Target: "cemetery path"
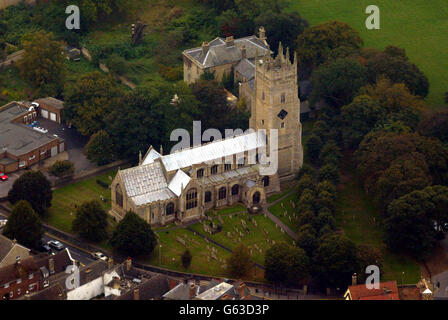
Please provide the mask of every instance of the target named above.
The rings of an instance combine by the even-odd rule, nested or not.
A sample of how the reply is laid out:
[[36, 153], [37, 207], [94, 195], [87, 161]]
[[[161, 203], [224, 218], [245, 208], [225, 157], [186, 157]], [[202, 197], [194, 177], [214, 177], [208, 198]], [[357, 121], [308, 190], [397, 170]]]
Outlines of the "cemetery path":
[[[281, 228], [290, 236], [296, 241], [298, 237], [296, 233], [284, 223], [277, 217], [268, 210], [268, 204], [264, 204], [262, 207], [263, 209], [263, 213], [268, 217], [276, 224]], [[276, 204], [292, 194], [295, 191], [291, 191], [286, 194], [285, 195], [269, 204], [269, 206], [272, 206]]]
[[[194, 230], [189, 227], [187, 227], [185, 228], [194, 234], [203, 238], [216, 245], [225, 250], [229, 252], [231, 252], [233, 251], [229, 248], [217, 242], [203, 234]], [[263, 265], [256, 263], [254, 263], [256, 267], [261, 268], [259, 269], [265, 270], [265, 268]]]

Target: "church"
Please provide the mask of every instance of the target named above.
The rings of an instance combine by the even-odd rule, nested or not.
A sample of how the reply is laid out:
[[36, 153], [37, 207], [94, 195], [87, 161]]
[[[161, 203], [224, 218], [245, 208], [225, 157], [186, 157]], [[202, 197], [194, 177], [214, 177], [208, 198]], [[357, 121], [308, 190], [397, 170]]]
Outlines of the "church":
[[[190, 83], [196, 81], [199, 76], [193, 80], [191, 70], [197, 59], [208, 61], [213, 55], [213, 63], [197, 72], [198, 74], [211, 67], [213, 71], [233, 72], [240, 85], [240, 98], [248, 98], [251, 114], [249, 125], [253, 132], [218, 140], [165, 155], [151, 147], [140, 160], [138, 166], [123, 170], [119, 170], [111, 185], [111, 195], [112, 207], [109, 213], [119, 222], [128, 210], [132, 210], [153, 226], [162, 226], [173, 222], [182, 223], [203, 218], [206, 212], [212, 209], [229, 206], [240, 202], [248, 208], [266, 203], [266, 197], [271, 193], [280, 192], [280, 181], [293, 179], [303, 164], [303, 150], [301, 141], [302, 129], [300, 118], [300, 102], [298, 96], [297, 73], [297, 61], [290, 62], [288, 49], [285, 55], [280, 45], [278, 56], [274, 58], [264, 35], [264, 29], [260, 27], [260, 35], [239, 39], [213, 40], [208, 46], [207, 52], [200, 50], [203, 56], [191, 54], [199, 50], [194, 49], [184, 51], [184, 69], [191, 74], [184, 79]], [[273, 174], [265, 175], [258, 160], [258, 151], [264, 148], [268, 155], [278, 153], [278, 170]], [[274, 150], [270, 150], [270, 130], [277, 130], [278, 142]]]

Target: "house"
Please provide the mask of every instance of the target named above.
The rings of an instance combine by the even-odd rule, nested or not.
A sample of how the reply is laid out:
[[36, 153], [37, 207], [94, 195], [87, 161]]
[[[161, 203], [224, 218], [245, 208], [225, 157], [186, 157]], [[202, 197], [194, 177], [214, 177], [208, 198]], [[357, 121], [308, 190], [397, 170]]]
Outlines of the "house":
[[[267, 43], [264, 28], [261, 26], [259, 37], [254, 35], [247, 37], [236, 39], [232, 36], [225, 39], [218, 37], [209, 42], [204, 42], [201, 47], [190, 49], [183, 51], [184, 71], [184, 81], [190, 84], [195, 82], [200, 79], [201, 75], [207, 72], [213, 74], [218, 81], [221, 81], [224, 75], [230, 76], [235, 67], [242, 61], [253, 61], [257, 54], [264, 55], [271, 52]], [[249, 77], [248, 75], [240, 74], [243, 76]]]
[[201, 285], [200, 281], [187, 280], [180, 283], [162, 296], [164, 300], [251, 300], [251, 294], [249, 289], [243, 281], [238, 281], [234, 284], [229, 283], [218, 279], [212, 279], [209, 283]]
[[52, 255], [33, 256], [25, 259], [17, 258], [15, 263], [6, 266], [0, 269], [0, 297], [4, 300], [17, 299], [27, 294], [36, 292], [48, 287], [53, 281], [54, 277], [58, 277], [61, 273], [65, 273], [67, 267], [75, 262], [69, 254], [68, 248], [56, 254]]
[[354, 285], [349, 286], [343, 297], [347, 300], [400, 300], [399, 295], [398, 287], [396, 281], [390, 281], [388, 282], [380, 282], [379, 289], [372, 288], [372, 289], [367, 288], [366, 284]]
[[0, 107], [0, 171], [8, 173], [27, 168], [44, 160], [63, 152], [65, 147], [64, 140], [47, 132], [40, 128], [30, 126], [38, 118], [38, 111], [36, 107], [26, 102], [18, 102], [14, 101]]
[[17, 241], [11, 240], [1, 234], [0, 235], [0, 269], [6, 266], [16, 263], [18, 258], [23, 259], [27, 259], [30, 255], [30, 249], [27, 248], [17, 243]]

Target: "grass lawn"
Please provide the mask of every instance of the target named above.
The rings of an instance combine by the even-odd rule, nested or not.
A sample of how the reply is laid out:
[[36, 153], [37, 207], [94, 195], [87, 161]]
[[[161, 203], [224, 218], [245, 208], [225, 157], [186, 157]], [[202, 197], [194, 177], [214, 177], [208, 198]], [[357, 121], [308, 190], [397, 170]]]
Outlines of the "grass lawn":
[[405, 284], [416, 284], [420, 278], [420, 268], [418, 264], [410, 258], [395, 254], [390, 252], [383, 241], [383, 233], [381, 228], [378, 224], [379, 216], [379, 212], [376, 206], [366, 195], [360, 183], [357, 182], [355, 178], [351, 175], [350, 179], [345, 179], [338, 189], [338, 200], [336, 206], [336, 218], [338, 226], [343, 229], [344, 233], [357, 244], [366, 244], [380, 249], [384, 262], [384, 275], [382, 275], [382, 280], [396, 280], [400, 284], [403, 278]]
[[295, 231], [296, 229], [298, 216], [293, 216], [296, 211], [290, 201], [297, 202], [297, 193], [293, 193], [281, 201], [273, 205], [268, 208], [269, 211], [276, 216], [292, 230]]
[[[296, 10], [313, 25], [332, 20], [337, 20], [349, 23], [354, 28], [359, 31], [367, 47], [372, 47], [382, 49], [389, 45], [405, 48], [408, 56], [428, 77], [430, 82], [430, 93], [427, 99], [434, 109], [439, 110], [446, 106], [443, 101], [443, 95], [448, 89], [448, 73], [443, 71], [448, 70], [448, 43], [447, 39], [448, 27], [448, 0], [434, 0], [430, 1], [424, 0], [378, 0], [374, 2], [367, 0], [350, 1], [346, 0], [289, 0], [292, 9]], [[380, 8], [381, 21], [380, 30], [368, 30], [365, 26], [365, 21], [368, 16], [365, 12], [366, 7], [373, 4]]]
[[[264, 265], [264, 255], [266, 250], [271, 247], [272, 243], [266, 240], [267, 237], [277, 243], [283, 241], [290, 242], [293, 240], [286, 234], [282, 234], [280, 230], [276, 228], [274, 223], [268, 218], [266, 218], [262, 215], [250, 216], [257, 224], [257, 228], [254, 223], [249, 221], [249, 214], [235, 214], [231, 216], [223, 216], [222, 219], [224, 223], [222, 223], [223, 227], [221, 232], [211, 235], [205, 232], [202, 223], [197, 223], [191, 226], [190, 227], [194, 230], [205, 235], [217, 242], [232, 250], [240, 244], [235, 227], [244, 234], [241, 239], [252, 251], [253, 260], [258, 263]], [[250, 230], [250, 234], [244, 231], [241, 220], [245, 221], [246, 226]], [[222, 224], [217, 217], [212, 219], [215, 224]], [[229, 238], [226, 232], [231, 232], [232, 234]], [[255, 244], [259, 248], [261, 248], [261, 252], [255, 248]], [[265, 234], [264, 230], [269, 231], [268, 235]]]
[[233, 213], [246, 212], [247, 212], [247, 209], [241, 204], [239, 203], [235, 205], [230, 207], [226, 207], [221, 209], [216, 210], [212, 210], [208, 212], [207, 211], [207, 215], [212, 216], [224, 215]]
[[0, 71], [0, 106], [14, 100], [19, 101], [27, 98], [34, 90], [20, 77], [19, 72], [15, 67], [9, 67], [11, 68], [4, 69]]
[[[99, 185], [95, 180], [100, 180], [108, 184], [112, 183], [112, 179], [116, 173], [116, 169], [109, 172], [86, 180], [65, 186], [54, 190], [53, 194], [52, 205], [49, 210], [49, 215], [45, 218], [46, 222], [54, 227], [67, 232], [71, 232], [71, 225], [76, 215], [76, 210], [75, 206], [80, 205], [82, 202], [90, 200], [98, 200], [106, 211], [110, 210], [111, 206], [110, 199], [111, 194], [109, 188], [105, 188]], [[104, 197], [105, 201], [100, 201], [100, 196]]]

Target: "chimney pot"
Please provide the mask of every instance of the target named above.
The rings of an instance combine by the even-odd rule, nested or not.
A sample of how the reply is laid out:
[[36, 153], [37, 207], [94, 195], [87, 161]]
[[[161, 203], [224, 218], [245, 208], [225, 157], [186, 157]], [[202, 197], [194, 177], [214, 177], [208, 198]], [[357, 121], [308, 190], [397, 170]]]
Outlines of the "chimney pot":
[[54, 259], [52, 258], [50, 258], [48, 262], [49, 264], [49, 270], [50, 274], [54, 274], [55, 272]]
[[129, 257], [126, 261], [126, 270], [129, 271], [130, 271], [130, 270], [132, 266], [132, 259], [130, 258]]
[[203, 54], [207, 54], [207, 53], [209, 49], [209, 47], [210, 47], [208, 42], [203, 42], [202, 45], [202, 50]]
[[196, 293], [196, 285], [194, 283], [190, 283], [190, 299], [193, 299], [195, 297]]
[[139, 289], [137, 288], [135, 289], [134, 290], [134, 300], [140, 300], [139, 291]]
[[357, 285], [357, 275], [355, 272], [352, 277], [352, 285], [355, 286]]
[[225, 44], [226, 42], [226, 47], [229, 47], [234, 45], [234, 37], [232, 36], [228, 36], [230, 37], [226, 37]]

